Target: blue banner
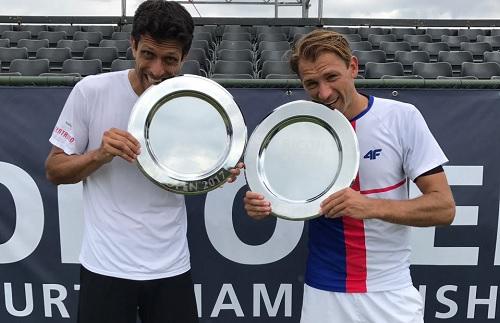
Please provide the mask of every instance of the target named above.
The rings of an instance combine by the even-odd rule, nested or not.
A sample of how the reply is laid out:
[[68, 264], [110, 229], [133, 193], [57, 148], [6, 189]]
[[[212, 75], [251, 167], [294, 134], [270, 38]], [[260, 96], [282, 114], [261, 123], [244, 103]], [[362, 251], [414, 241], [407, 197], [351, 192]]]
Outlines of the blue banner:
[[[425, 300], [425, 322], [492, 322], [500, 319], [498, 286], [500, 281], [500, 231], [499, 227], [500, 173], [500, 126], [500, 94], [499, 90], [372, 89], [361, 92], [415, 104], [423, 114], [431, 130], [450, 160], [445, 169], [457, 204], [457, 216], [453, 226], [415, 229], [413, 233], [412, 278]], [[79, 266], [78, 262], [82, 225], [81, 184], [56, 186], [45, 180], [44, 161], [51, 147], [48, 139], [71, 88], [67, 87], [0, 87], [0, 322], [76, 322]], [[247, 188], [243, 175], [237, 181], [204, 195], [187, 198], [189, 228], [188, 232], [198, 308], [201, 322], [291, 322], [299, 322], [307, 245], [307, 223], [270, 218], [262, 221], [251, 220], [244, 212], [242, 198]], [[307, 98], [303, 90], [263, 89], [229, 89], [243, 112], [249, 132], [276, 107], [290, 101]], [[412, 186], [413, 196], [419, 192]]]

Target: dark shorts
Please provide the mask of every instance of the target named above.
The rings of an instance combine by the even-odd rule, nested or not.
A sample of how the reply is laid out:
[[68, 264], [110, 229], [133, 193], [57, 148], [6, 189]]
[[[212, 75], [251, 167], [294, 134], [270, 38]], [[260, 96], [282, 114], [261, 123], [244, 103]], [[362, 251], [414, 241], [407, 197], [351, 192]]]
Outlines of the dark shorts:
[[80, 274], [80, 284], [78, 318], [78, 323], [136, 323], [138, 316], [142, 323], [198, 323], [197, 309], [192, 280], [189, 271], [177, 276], [154, 280], [140, 281], [117, 278], [97, 274], [89, 271], [82, 266]]

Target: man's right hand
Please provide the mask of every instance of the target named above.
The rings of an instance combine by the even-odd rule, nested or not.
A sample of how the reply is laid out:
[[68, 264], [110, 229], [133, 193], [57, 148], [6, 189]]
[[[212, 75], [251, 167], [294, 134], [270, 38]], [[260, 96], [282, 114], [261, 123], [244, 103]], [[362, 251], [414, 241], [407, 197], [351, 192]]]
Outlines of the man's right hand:
[[133, 162], [137, 157], [140, 153], [140, 145], [138, 141], [128, 132], [120, 129], [113, 128], [104, 132], [100, 148], [96, 152], [96, 158], [104, 163], [110, 162], [115, 156], [119, 156], [129, 162]]
[[272, 211], [270, 202], [264, 199], [263, 195], [255, 192], [247, 191], [244, 200], [244, 206], [246, 211], [249, 216], [255, 219], [259, 220], [265, 218], [270, 215], [271, 211]]

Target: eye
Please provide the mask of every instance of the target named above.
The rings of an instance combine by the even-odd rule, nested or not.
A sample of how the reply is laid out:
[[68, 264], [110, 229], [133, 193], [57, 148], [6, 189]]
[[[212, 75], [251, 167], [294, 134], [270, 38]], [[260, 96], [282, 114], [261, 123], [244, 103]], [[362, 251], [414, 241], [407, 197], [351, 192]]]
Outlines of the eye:
[[141, 52], [144, 58], [149, 59], [153, 58], [154, 56], [154, 54], [153, 53], [149, 51], [144, 50]]
[[311, 90], [317, 87], [317, 83], [315, 82], [309, 82], [305, 83], [305, 85], [306, 89]]
[[335, 81], [338, 77], [338, 75], [334, 74], [330, 74], [332, 75], [328, 75], [327, 78], [328, 81]]

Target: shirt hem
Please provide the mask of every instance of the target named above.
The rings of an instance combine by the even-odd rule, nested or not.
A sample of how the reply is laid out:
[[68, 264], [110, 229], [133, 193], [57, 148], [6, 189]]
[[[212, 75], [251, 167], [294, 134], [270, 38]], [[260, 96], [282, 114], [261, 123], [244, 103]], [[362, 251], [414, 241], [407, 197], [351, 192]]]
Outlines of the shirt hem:
[[96, 268], [84, 263], [80, 263], [84, 268], [94, 273], [111, 277], [124, 279], [141, 281], [150, 280], [160, 279], [172, 277], [183, 274], [187, 272], [192, 268], [188, 265], [178, 269], [166, 272], [154, 274], [144, 274], [140, 275], [132, 274], [120, 273], [112, 272]]
[[333, 288], [335, 287], [319, 284], [317, 284], [313, 282], [307, 282], [307, 280], [304, 284], [312, 288], [325, 291], [332, 292], [350, 294], [370, 293], [373, 292], [382, 292], [399, 290], [413, 285], [411, 281], [404, 284], [399, 284], [394, 286], [369, 288], [365, 291], [348, 291], [344, 288], [345, 289]]

